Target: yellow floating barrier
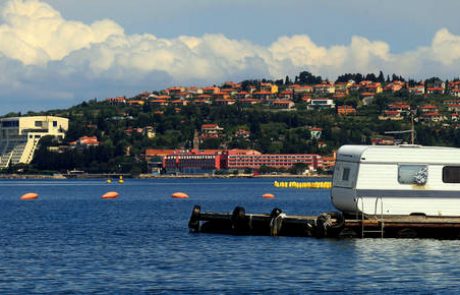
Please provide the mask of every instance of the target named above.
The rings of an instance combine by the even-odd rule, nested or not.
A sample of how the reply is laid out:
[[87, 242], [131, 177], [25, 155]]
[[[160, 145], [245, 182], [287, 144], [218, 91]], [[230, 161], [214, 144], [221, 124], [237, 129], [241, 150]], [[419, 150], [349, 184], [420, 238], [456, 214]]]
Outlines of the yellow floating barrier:
[[290, 182], [284, 181], [275, 181], [274, 183], [274, 187], [279, 188], [284, 188], [305, 189], [328, 189], [332, 188], [332, 182], [327, 182], [329, 181], [323, 182], [304, 182], [288, 181]]

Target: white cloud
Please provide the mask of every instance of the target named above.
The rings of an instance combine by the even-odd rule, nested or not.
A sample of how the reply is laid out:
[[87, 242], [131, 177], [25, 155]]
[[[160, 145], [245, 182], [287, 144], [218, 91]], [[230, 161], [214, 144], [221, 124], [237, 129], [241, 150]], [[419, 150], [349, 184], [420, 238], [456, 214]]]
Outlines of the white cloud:
[[9, 0], [0, 10], [0, 70], [11, 74], [0, 78], [0, 98], [6, 95], [39, 96], [46, 84], [46, 97], [68, 97], [71, 92], [79, 100], [98, 95], [114, 95], [124, 87], [129, 91], [159, 88], [173, 84], [214, 83], [232, 79], [259, 78], [281, 78], [288, 74], [292, 76], [303, 69], [334, 79], [337, 75], [347, 72], [375, 72], [382, 70], [387, 73], [395, 73], [420, 78], [433, 75], [453, 75], [460, 65], [460, 36], [455, 35], [444, 28], [436, 33], [430, 46], [417, 48], [411, 51], [398, 54], [392, 54], [389, 44], [354, 35], [349, 43], [326, 47], [318, 45], [306, 35], [283, 36], [268, 46], [261, 46], [248, 41], [230, 39], [221, 34], [206, 34], [200, 37], [192, 36], [180, 36], [172, 39], [158, 38], [152, 34], [136, 35], [127, 35], [119, 25], [110, 20], [103, 20], [88, 24], [64, 19], [61, 14], [49, 5], [38, 0]]
[[100, 43], [106, 41], [110, 36], [119, 35], [123, 35], [123, 29], [112, 21], [108, 20], [104, 20], [96, 22], [90, 25], [86, 25], [82, 23], [63, 19], [60, 13], [47, 4], [36, 0], [32, 0], [24, 1], [16, 0], [7, 2], [3, 8], [1, 13], [3, 22], [0, 27], [0, 50], [6, 57], [18, 60], [28, 65], [36, 65], [43, 64], [51, 60], [61, 60], [66, 57], [69, 53], [83, 48], [87, 48], [94, 44]]

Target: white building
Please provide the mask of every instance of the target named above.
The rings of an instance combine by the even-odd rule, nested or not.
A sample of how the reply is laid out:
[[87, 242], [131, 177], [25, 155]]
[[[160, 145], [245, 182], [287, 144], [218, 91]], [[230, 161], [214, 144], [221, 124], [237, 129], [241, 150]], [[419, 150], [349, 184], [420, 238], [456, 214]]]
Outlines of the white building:
[[12, 164], [22, 163], [27, 164], [31, 162], [39, 141], [44, 136], [51, 135], [59, 139], [63, 139], [68, 129], [69, 120], [65, 118], [50, 116], [33, 116], [29, 117], [16, 117], [0, 119], [0, 169], [5, 168]]
[[332, 99], [324, 98], [314, 98], [316, 99], [311, 99], [309, 104], [307, 105], [307, 109], [310, 110], [326, 109], [330, 109], [335, 108], [335, 104], [333, 100]]

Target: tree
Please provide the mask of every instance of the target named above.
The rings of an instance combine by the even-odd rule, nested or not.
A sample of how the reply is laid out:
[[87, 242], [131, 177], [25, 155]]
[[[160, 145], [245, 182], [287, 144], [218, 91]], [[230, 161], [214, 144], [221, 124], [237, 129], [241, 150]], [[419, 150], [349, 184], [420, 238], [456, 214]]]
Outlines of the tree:
[[298, 175], [304, 174], [307, 169], [308, 169], [308, 165], [304, 163], [296, 163], [289, 169], [289, 173], [293, 174]]
[[290, 76], [286, 76], [285, 81], [285, 85], [287, 86], [292, 84], [292, 82], [289, 77]]
[[384, 83], [385, 82], [385, 78], [383, 72], [381, 71], [380, 70], [379, 75], [377, 78], [377, 81], [381, 83]]
[[322, 82], [322, 80], [321, 76], [315, 76], [311, 74], [311, 73], [307, 71], [304, 71], [300, 73], [298, 77], [298, 83], [303, 85], [308, 84], [318, 84]]

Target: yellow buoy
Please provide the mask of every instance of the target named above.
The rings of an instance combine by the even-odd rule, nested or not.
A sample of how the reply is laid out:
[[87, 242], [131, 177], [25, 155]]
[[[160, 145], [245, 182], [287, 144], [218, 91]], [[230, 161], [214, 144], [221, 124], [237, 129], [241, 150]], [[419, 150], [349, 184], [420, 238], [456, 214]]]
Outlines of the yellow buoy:
[[112, 179], [108, 179], [107, 178], [106, 183], [110, 183], [108, 184], [112, 183]]
[[180, 199], [186, 199], [190, 197], [185, 193], [181, 192], [176, 192], [172, 194], [171, 197], [171, 198]]
[[21, 200], [33, 200], [38, 199], [39, 194], [30, 192], [25, 194], [20, 197]]
[[273, 199], [275, 198], [274, 194], [268, 193], [266, 193], [262, 195], [262, 198], [269, 199]]
[[104, 194], [100, 197], [103, 199], [114, 199], [119, 197], [119, 193], [117, 192], [108, 192]]
[[124, 183], [123, 176], [120, 176], [118, 182], [119, 184], [123, 184]]

